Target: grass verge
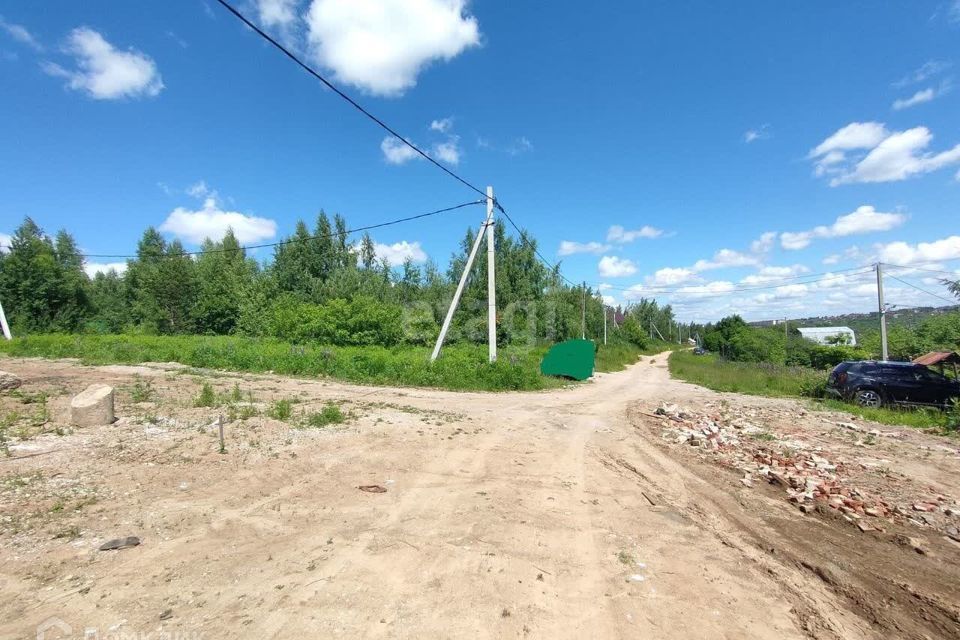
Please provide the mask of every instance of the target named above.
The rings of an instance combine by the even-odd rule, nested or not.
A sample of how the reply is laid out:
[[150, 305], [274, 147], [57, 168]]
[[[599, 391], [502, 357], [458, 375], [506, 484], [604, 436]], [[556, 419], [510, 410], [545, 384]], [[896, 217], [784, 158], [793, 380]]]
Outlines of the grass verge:
[[713, 354], [698, 356], [689, 351], [679, 351], [672, 354], [669, 361], [669, 368], [672, 377], [700, 385], [713, 390], [774, 397], [808, 397], [813, 410], [846, 412], [880, 424], [936, 429], [943, 433], [957, 433], [950, 427], [950, 414], [936, 409], [890, 408], [870, 409], [833, 399], [820, 398], [827, 376], [827, 372], [805, 367], [778, 365], [767, 363], [743, 363], [720, 360]]
[[715, 354], [698, 356], [689, 351], [675, 351], [669, 358], [669, 369], [672, 377], [697, 384], [715, 390], [765, 396], [776, 396], [812, 397], [817, 395], [817, 389], [825, 383], [827, 373], [807, 367], [778, 365], [767, 363], [745, 363], [720, 360]]
[[898, 426], [907, 426], [919, 428], [934, 428], [944, 434], [957, 434], [956, 430], [952, 429], [949, 423], [950, 417], [948, 413], [934, 408], [866, 408], [834, 399], [818, 399], [811, 402], [811, 407], [815, 410], [848, 412], [864, 419], [882, 424]]
[[539, 374], [539, 363], [547, 347], [530, 348], [510, 346], [500, 350], [498, 361], [492, 364], [487, 362], [487, 347], [483, 345], [457, 344], [446, 346], [435, 364], [429, 362], [430, 349], [426, 347], [402, 346], [390, 348], [376, 346], [362, 347], [338, 347], [310, 344], [296, 345], [273, 339], [225, 336], [62, 335], [47, 334], [0, 341], [0, 353], [22, 357], [77, 358], [86, 364], [136, 364], [146, 362], [177, 362], [193, 367], [306, 376], [324, 376], [364, 384], [434, 387], [456, 390], [534, 390], [562, 386], [565, 382]]

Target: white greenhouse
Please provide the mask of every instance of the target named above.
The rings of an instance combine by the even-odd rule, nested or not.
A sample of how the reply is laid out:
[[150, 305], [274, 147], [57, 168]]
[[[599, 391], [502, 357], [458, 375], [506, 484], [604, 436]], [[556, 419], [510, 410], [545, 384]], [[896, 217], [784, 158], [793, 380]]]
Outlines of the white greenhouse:
[[804, 339], [823, 345], [847, 345], [854, 346], [857, 344], [855, 334], [851, 328], [844, 326], [838, 327], [821, 327], [799, 328], [798, 331]]

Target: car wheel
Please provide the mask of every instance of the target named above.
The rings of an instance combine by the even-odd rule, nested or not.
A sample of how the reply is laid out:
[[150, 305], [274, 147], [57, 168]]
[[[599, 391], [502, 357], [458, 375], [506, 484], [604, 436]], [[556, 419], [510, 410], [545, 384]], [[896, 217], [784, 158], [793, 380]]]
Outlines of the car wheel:
[[863, 389], [857, 391], [854, 396], [855, 403], [861, 407], [874, 408], [879, 408], [882, 404], [882, 400], [878, 392], [870, 389]]

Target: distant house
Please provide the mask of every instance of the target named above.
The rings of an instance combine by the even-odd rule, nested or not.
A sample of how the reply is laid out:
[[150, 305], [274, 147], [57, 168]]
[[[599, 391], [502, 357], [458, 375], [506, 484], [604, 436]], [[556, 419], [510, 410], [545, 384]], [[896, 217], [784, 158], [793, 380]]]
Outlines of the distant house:
[[853, 346], [857, 345], [854, 331], [848, 327], [844, 326], [837, 327], [821, 327], [799, 328], [798, 330], [803, 338], [812, 342], [823, 345], [848, 345]]

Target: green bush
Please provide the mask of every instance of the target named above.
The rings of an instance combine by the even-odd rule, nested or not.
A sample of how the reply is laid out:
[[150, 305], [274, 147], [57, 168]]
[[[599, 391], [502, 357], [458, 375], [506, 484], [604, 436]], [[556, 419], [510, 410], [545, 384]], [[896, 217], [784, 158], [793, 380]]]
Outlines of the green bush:
[[333, 424], [338, 424], [344, 422], [346, 417], [338, 406], [332, 403], [328, 403], [321, 411], [310, 414], [307, 418], [305, 424], [310, 427], [321, 428]]
[[637, 320], [633, 316], [628, 315], [621, 326], [619, 332], [624, 339], [641, 349], [646, 348], [650, 340]]
[[272, 403], [266, 414], [275, 420], [284, 421], [288, 420], [292, 414], [292, 408], [293, 402], [289, 399], [281, 399]]
[[217, 403], [217, 397], [212, 385], [208, 382], [204, 382], [200, 392], [194, 400], [193, 405], [196, 407], [214, 407]]
[[273, 306], [270, 327], [271, 335], [296, 343], [313, 342], [336, 345], [379, 345], [390, 346], [399, 343], [403, 336], [402, 308], [398, 305], [386, 304], [364, 296], [357, 296], [351, 300], [333, 299], [322, 305], [295, 301], [287, 297]]

